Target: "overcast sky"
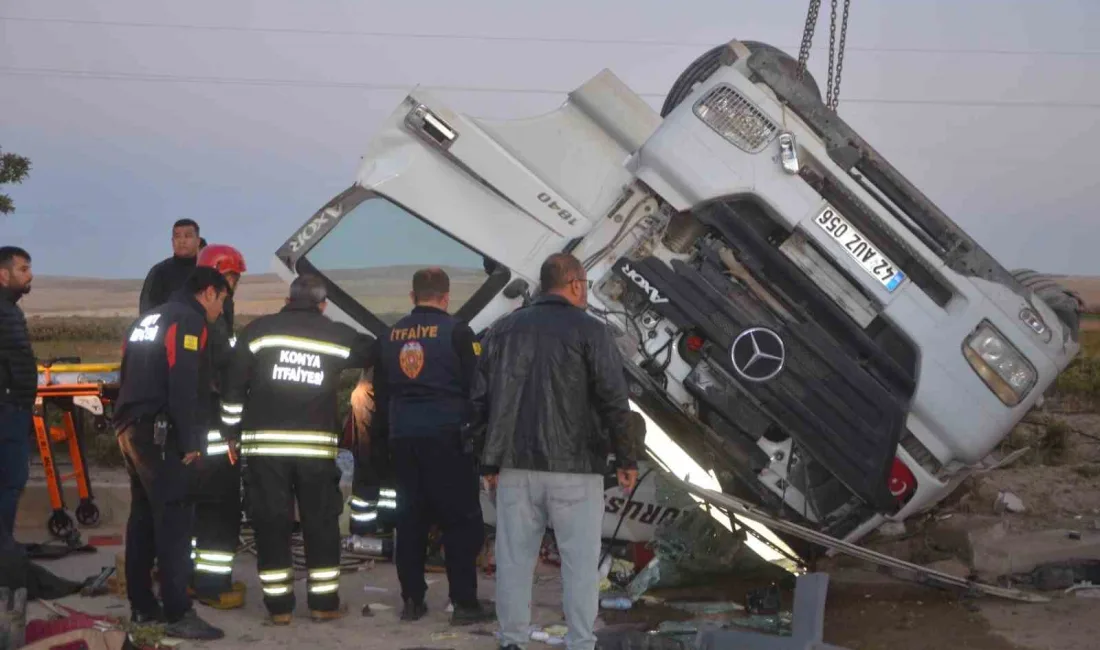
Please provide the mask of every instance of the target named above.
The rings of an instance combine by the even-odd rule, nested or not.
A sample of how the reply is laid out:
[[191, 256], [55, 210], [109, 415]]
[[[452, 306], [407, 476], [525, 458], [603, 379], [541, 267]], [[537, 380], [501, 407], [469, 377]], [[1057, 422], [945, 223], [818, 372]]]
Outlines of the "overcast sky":
[[[356, 0], [193, 0], [179, 4], [136, 0], [0, 0], [0, 148], [31, 157], [34, 169], [23, 186], [8, 187], [18, 212], [0, 219], [0, 242], [29, 248], [37, 274], [141, 278], [151, 264], [170, 254], [169, 225], [182, 215], [198, 219], [208, 240], [241, 246], [253, 271], [268, 271], [273, 252], [310, 214], [353, 180], [360, 153], [380, 122], [415, 84], [451, 87], [437, 94], [463, 112], [482, 117], [521, 117], [551, 110], [574, 88], [607, 66], [656, 108], [678, 73], [701, 52], [732, 37], [767, 41], [797, 55], [806, 10], [806, 0], [490, 0], [405, 2]], [[839, 113], [993, 254], [1010, 267], [1029, 266], [1056, 272], [1100, 274], [1095, 153], [1100, 144], [1100, 0], [855, 0], [852, 4]], [[824, 85], [829, 1], [824, 0], [810, 66]]]

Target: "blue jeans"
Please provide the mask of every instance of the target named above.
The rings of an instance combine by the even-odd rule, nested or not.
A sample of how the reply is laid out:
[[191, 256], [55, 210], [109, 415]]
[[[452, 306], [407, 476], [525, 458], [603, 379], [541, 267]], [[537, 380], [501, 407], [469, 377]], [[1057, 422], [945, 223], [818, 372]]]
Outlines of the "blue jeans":
[[11, 539], [13, 534], [18, 503], [28, 479], [29, 469], [31, 414], [30, 410], [18, 410], [6, 404], [0, 404], [0, 547], [4, 547]]

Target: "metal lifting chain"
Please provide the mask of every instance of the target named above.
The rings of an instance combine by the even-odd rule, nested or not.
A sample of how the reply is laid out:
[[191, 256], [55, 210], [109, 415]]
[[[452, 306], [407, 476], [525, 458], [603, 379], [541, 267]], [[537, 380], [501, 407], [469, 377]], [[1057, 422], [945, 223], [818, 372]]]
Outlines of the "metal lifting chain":
[[[830, 31], [828, 62], [828, 73], [825, 106], [835, 112], [839, 102], [839, 94], [845, 48], [847, 27], [851, 0], [845, 0], [841, 22], [839, 48], [836, 42], [836, 17], [838, 0], [831, 0]], [[819, 13], [821, 0], [810, 0], [798, 60], [798, 79], [803, 80]]]
[[810, 0], [801, 45], [798, 62], [798, 75], [800, 82], [803, 78], [810, 51], [813, 36], [817, 23], [820, 5], [821, 0]]
[[845, 0], [842, 18], [840, 42], [839, 46], [836, 50], [835, 79], [834, 81], [834, 50], [835, 44], [837, 0], [831, 0], [831, 13], [829, 59], [829, 73], [827, 83], [828, 88], [826, 104], [829, 109], [835, 112], [838, 106], [842, 71], [850, 4], [850, 0]]

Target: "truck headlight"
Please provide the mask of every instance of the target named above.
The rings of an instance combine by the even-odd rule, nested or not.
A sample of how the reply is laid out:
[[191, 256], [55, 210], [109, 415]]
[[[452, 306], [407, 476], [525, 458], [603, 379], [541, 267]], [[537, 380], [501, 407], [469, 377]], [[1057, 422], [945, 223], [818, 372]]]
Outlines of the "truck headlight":
[[712, 89], [696, 103], [693, 109], [696, 116], [725, 139], [747, 153], [755, 154], [760, 152], [777, 136], [778, 128], [765, 113], [758, 108], [732, 86], [722, 84]]
[[1021, 352], [1016, 348], [989, 322], [984, 321], [963, 345], [963, 352], [970, 365], [992, 391], [1008, 406], [1015, 406], [1024, 399], [1036, 382], [1037, 378], [1037, 371]]

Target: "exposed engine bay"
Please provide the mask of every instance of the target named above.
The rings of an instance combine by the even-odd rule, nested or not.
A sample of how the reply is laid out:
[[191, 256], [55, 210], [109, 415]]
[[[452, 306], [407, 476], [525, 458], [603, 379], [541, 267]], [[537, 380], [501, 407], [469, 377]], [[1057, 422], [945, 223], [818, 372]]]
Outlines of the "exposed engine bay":
[[[821, 292], [782, 252], [785, 233], [774, 232], [776, 223], [751, 201], [713, 203], [691, 212], [677, 213], [665, 204], [635, 226], [628, 249], [606, 253], [610, 269], [592, 282], [593, 311], [618, 328], [621, 351], [638, 367], [632, 391], [653, 392], [717, 437], [705, 445], [728, 461], [714, 464], [735, 470], [723, 483], [736, 482], [738, 492], [807, 521], [839, 537], [874, 512], [894, 513], [912, 493], [913, 475], [894, 457], [914, 384], [911, 351], [900, 347], [897, 358], [883, 353], [870, 335]], [[597, 259], [588, 259], [586, 266], [606, 266]]]

